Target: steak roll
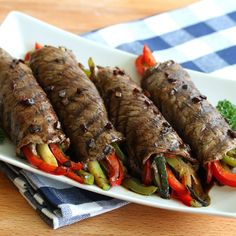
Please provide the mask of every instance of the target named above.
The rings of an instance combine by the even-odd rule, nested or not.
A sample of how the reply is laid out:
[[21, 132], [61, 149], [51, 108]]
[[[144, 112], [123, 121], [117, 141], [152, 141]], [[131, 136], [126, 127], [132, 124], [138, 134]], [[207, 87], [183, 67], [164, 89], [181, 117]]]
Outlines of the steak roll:
[[[207, 181], [211, 182], [212, 174], [220, 182], [223, 184], [236, 187], [236, 174], [231, 173], [230, 169], [236, 166], [236, 133], [232, 131], [228, 124], [216, 109], [208, 101], [206, 96], [201, 94], [191, 79], [188, 73], [177, 63], [171, 60], [166, 62], [157, 64], [146, 71], [141, 82], [143, 88], [150, 93], [151, 98], [158, 107], [164, 116], [170, 123], [182, 138], [185, 142], [189, 144], [194, 154], [200, 162], [207, 170]], [[230, 168], [223, 168], [223, 166], [227, 166]]]
[[[69, 145], [69, 140], [63, 132], [59, 121], [45, 93], [40, 86], [39, 86], [30, 69], [22, 60], [13, 59], [7, 52], [0, 48], [0, 124], [13, 143], [16, 145], [16, 152], [17, 156], [23, 156], [27, 158], [29, 162], [44, 171], [54, 174], [65, 174], [68, 169], [61, 166], [62, 163], [58, 162], [57, 157], [50, 148], [51, 144], [59, 153], [59, 146], [65, 150]], [[69, 161], [67, 157], [65, 161]]]
[[[143, 183], [147, 185], [154, 184], [158, 187], [159, 194], [164, 198], [170, 198], [170, 187], [172, 191], [172, 195], [181, 199], [186, 205], [199, 206], [207, 205], [209, 201], [208, 197], [203, 192], [200, 182], [192, 165], [196, 160], [191, 157], [189, 147], [184, 143], [148, 97], [143, 93], [141, 88], [131, 81], [130, 77], [118, 68], [104, 67], [95, 67], [94, 64], [91, 68], [92, 72], [92, 81], [94, 82], [103, 98], [111, 121], [118, 131], [122, 132], [126, 138], [126, 145], [129, 168], [131, 172], [142, 179]], [[184, 196], [188, 196], [188, 202], [184, 201]], [[176, 173], [177, 179], [173, 174], [171, 167]], [[180, 188], [176, 187], [177, 181]]]
[[47, 94], [62, 123], [63, 128], [65, 132], [70, 138], [72, 146], [76, 159], [89, 164], [99, 161], [105, 160], [105, 165], [108, 165], [108, 169], [112, 169], [114, 166], [110, 159], [113, 159], [118, 166], [113, 174], [109, 170], [110, 183], [113, 185], [119, 184], [123, 178], [122, 167], [114, 155], [115, 151], [114, 144], [122, 140], [123, 136], [118, 132], [114, 128], [110, 121], [108, 120], [107, 113], [102, 100], [96, 88], [81, 68], [79, 67], [75, 57], [71, 51], [61, 47], [59, 48], [49, 46], [45, 46], [31, 54], [29, 63], [36, 78]]

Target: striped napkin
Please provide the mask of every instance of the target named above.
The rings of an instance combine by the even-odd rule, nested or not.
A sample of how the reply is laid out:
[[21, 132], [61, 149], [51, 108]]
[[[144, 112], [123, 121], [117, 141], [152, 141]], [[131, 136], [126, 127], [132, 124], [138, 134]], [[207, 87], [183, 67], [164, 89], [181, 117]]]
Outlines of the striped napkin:
[[[83, 37], [111, 47], [137, 54], [141, 52], [144, 44], [148, 45], [154, 53], [157, 60], [165, 60], [172, 59], [182, 64], [186, 68], [205, 72], [225, 77], [231, 77], [236, 68], [236, 1], [230, 0], [206, 0], [198, 2], [187, 7], [166, 13], [152, 16], [147, 18], [131, 22], [115, 25], [87, 33], [81, 36]], [[122, 201], [113, 199], [85, 191], [26, 171], [17, 169], [5, 164], [1, 164], [3, 170], [6, 174], [18, 188], [20, 192], [45, 221], [55, 229], [120, 207], [128, 203]]]
[[186, 68], [229, 78], [235, 73], [236, 69], [236, 1], [232, 0], [206, 0], [195, 3], [184, 8], [161, 14], [152, 16], [147, 18], [127, 23], [119, 24], [84, 34], [83, 37], [108, 46], [136, 54], [140, 54], [145, 43], [153, 52], [156, 59], [161, 61], [171, 59], [176, 61]]
[[84, 219], [98, 215], [118, 208], [127, 204], [127, 202], [105, 196], [74, 187], [70, 185], [39, 175], [18, 168], [2, 162], [0, 162], [0, 169], [14, 184], [22, 195], [45, 222], [54, 229], [74, 223]]

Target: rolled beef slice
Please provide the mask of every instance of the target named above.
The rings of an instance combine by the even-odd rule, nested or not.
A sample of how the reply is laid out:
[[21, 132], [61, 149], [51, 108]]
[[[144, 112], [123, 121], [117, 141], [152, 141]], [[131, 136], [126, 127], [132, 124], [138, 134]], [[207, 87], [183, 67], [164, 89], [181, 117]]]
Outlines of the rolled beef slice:
[[126, 146], [129, 160], [129, 164], [133, 172], [138, 175], [142, 173], [144, 165], [148, 159], [154, 155], [165, 154], [170, 154], [179, 155], [190, 160], [192, 160], [189, 153], [189, 147], [183, 143], [183, 142], [161, 114], [158, 109], [148, 97], [142, 92], [141, 88], [132, 81], [128, 75], [118, 68], [104, 67], [94, 67], [92, 75], [92, 79], [103, 98], [111, 121], [117, 130], [123, 133], [126, 138]]
[[66, 148], [69, 144], [69, 139], [67, 139], [61, 128], [61, 126], [57, 116], [54, 111], [44, 91], [38, 84], [29, 67], [25, 65], [23, 61], [14, 59], [5, 51], [0, 48], [0, 124], [14, 144], [16, 145], [16, 151], [17, 155], [20, 155], [20, 148], [29, 144], [47, 144], [54, 143], [63, 144]]
[[232, 149], [236, 148], [236, 136], [235, 132], [231, 130], [228, 124], [216, 109], [216, 108], [211, 105], [207, 99], [197, 88], [186, 71], [177, 63], [173, 61], [168, 61], [159, 64], [154, 68], [148, 70], [142, 80], [142, 87], [150, 93], [151, 98], [162, 113], [169, 122], [179, 134], [185, 142], [189, 144], [192, 150], [198, 159], [203, 165], [210, 161], [219, 160], [223, 158], [226, 153]]
[[79, 66], [72, 52], [64, 48], [56, 48], [51, 46], [47, 46], [35, 51], [31, 56], [30, 65], [34, 74], [40, 84], [46, 92], [59, 117], [66, 134], [70, 137], [73, 149], [77, 160], [87, 162], [91, 160], [98, 160], [102, 159], [114, 150], [112, 143], [119, 141], [123, 138], [121, 134], [115, 130], [113, 126], [108, 119], [106, 110], [103, 103], [102, 99], [94, 85]]

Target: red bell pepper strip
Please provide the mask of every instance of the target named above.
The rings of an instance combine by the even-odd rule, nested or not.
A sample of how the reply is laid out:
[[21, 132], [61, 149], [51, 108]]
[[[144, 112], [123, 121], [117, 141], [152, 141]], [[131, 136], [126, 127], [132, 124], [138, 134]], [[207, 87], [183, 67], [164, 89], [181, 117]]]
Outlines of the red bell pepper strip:
[[[28, 51], [30, 52], [27, 52], [24, 59], [25, 61], [29, 61], [30, 59], [30, 57], [33, 51]], [[36, 42], [35, 45], [35, 50], [41, 49], [43, 46]]]
[[29, 61], [30, 59], [30, 52], [27, 52], [24, 59], [25, 61]]
[[231, 186], [232, 187], [236, 187], [236, 174], [234, 173], [232, 173], [224, 169], [219, 160], [216, 161], [212, 162], [211, 161], [211, 166], [213, 175], [219, 182], [225, 185]]
[[212, 167], [211, 166], [211, 162], [209, 162], [206, 164], [207, 172], [207, 182], [208, 184], [211, 183], [213, 175]]
[[168, 178], [168, 182], [170, 186], [176, 193], [181, 194], [181, 193], [184, 194], [188, 191], [187, 190], [185, 186], [180, 182], [179, 181], [175, 176], [168, 166], [166, 167]]
[[83, 164], [79, 162], [77, 163], [72, 161], [68, 159], [56, 144], [49, 144], [50, 149], [57, 160], [60, 164], [64, 165], [73, 170], [79, 170], [83, 168]]
[[135, 62], [135, 66], [138, 72], [141, 76], [143, 76], [146, 69], [143, 62], [143, 57], [144, 56], [140, 55], [136, 58]]
[[58, 166], [58, 167], [47, 164], [46, 162], [41, 159], [40, 158], [40, 157], [33, 154], [29, 147], [25, 146], [21, 149], [24, 155], [27, 159], [29, 162], [31, 164], [41, 170], [45, 172], [50, 173], [56, 175], [64, 175], [68, 172], [68, 168], [62, 166]]
[[146, 44], [145, 46], [144, 44], [143, 53], [143, 54], [138, 56], [136, 59], [135, 64], [137, 70], [140, 75], [143, 76], [145, 71], [150, 67], [154, 66], [156, 63], [156, 61], [151, 51]]
[[147, 66], [151, 67], [155, 65], [156, 63], [156, 61], [151, 51], [147, 45], [144, 45], [143, 50], [143, 64], [144, 62]]
[[35, 45], [35, 49], [37, 50], [42, 48], [43, 46], [40, 44], [36, 42]]
[[167, 165], [166, 170], [167, 168], [168, 181], [170, 188], [171, 186], [172, 191], [172, 195], [173, 197], [178, 199], [186, 205], [189, 206], [191, 206], [191, 203], [193, 199], [191, 196], [190, 192], [187, 189], [183, 183], [179, 182], [179, 181], [175, 176], [169, 167]]
[[106, 162], [108, 169], [109, 179], [109, 183], [110, 181], [111, 186], [121, 185], [122, 180], [124, 179], [124, 170], [122, 166], [115, 153], [114, 151], [113, 153], [112, 153], [106, 157]]
[[75, 181], [80, 183], [83, 184], [84, 182], [82, 178], [73, 172], [71, 171], [70, 171], [65, 174], [67, 177], [72, 179], [75, 180]]
[[125, 176], [125, 173], [124, 168], [119, 159], [118, 158], [119, 166], [119, 178], [120, 179], [116, 180], [115, 184], [111, 185], [113, 186], [117, 185], [117, 186], [121, 185], [123, 180]]
[[152, 181], [152, 174], [151, 167], [151, 163], [150, 159], [148, 159], [145, 164], [144, 167], [143, 179], [143, 183], [148, 186], [151, 185]]
[[176, 193], [178, 192], [172, 191], [172, 197], [178, 199], [184, 204], [187, 206], [191, 206], [191, 203], [193, 199], [192, 198], [190, 194], [191, 193], [181, 194]]

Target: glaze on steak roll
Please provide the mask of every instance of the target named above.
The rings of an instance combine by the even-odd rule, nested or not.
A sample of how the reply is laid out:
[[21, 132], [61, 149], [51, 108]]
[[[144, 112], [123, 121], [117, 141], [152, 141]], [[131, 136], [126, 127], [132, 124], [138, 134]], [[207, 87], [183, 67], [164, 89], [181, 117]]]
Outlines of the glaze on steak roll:
[[[198, 195], [202, 194], [199, 180], [197, 178], [196, 174], [192, 168], [190, 162], [194, 162], [189, 153], [189, 147], [184, 143], [152, 102], [135, 83], [131, 81], [130, 77], [118, 68], [104, 67], [94, 67], [92, 70], [92, 81], [94, 82], [103, 98], [111, 121], [117, 130], [123, 133], [126, 138], [126, 145], [129, 162], [130, 170], [137, 175], [143, 178], [143, 182], [147, 185], [153, 183], [158, 186], [160, 195], [165, 198], [169, 198], [169, 184], [172, 189], [172, 193], [178, 195], [179, 189], [175, 189], [171, 180], [170, 169], [168, 166], [179, 166], [179, 170], [182, 169], [182, 174], [179, 175], [179, 179], [184, 178], [187, 186], [191, 189], [194, 185], [198, 185]], [[165, 177], [170, 178], [165, 183]], [[195, 205], [193, 202], [188, 205]]]
[[46, 46], [32, 53], [30, 61], [30, 65], [37, 80], [46, 92], [58, 115], [66, 133], [70, 138], [73, 150], [75, 151], [77, 160], [85, 162], [104, 159], [104, 158], [115, 150], [111, 144], [122, 139], [122, 135], [114, 129], [114, 128], [107, 118], [107, 114], [102, 100], [96, 88], [79, 66], [72, 52], [63, 48], [57, 48], [50, 46]]
[[221, 183], [236, 187], [236, 176], [234, 182], [230, 176], [225, 177], [220, 174], [224, 170], [218, 160], [222, 160], [230, 166], [234, 162], [230, 162], [229, 159], [234, 160], [236, 157], [236, 133], [230, 129], [229, 125], [216, 109], [208, 101], [206, 96], [202, 95], [195, 85], [186, 71], [177, 63], [173, 61], [169, 61], [157, 64], [156, 66], [147, 70], [142, 80], [142, 87], [150, 93], [151, 98], [158, 107], [162, 113], [183, 139], [187, 143], [188, 143], [196, 156], [203, 166], [208, 168], [208, 183], [211, 179], [212, 173]]
[[69, 145], [68, 140], [62, 130], [61, 131], [60, 123], [50, 103], [41, 87], [38, 84], [29, 67], [25, 65], [23, 61], [14, 59], [5, 51], [0, 48], [0, 124], [14, 144], [16, 144], [16, 151], [17, 155], [21, 155], [21, 148], [31, 144], [50, 144], [52, 143], [63, 144], [64, 147]]

